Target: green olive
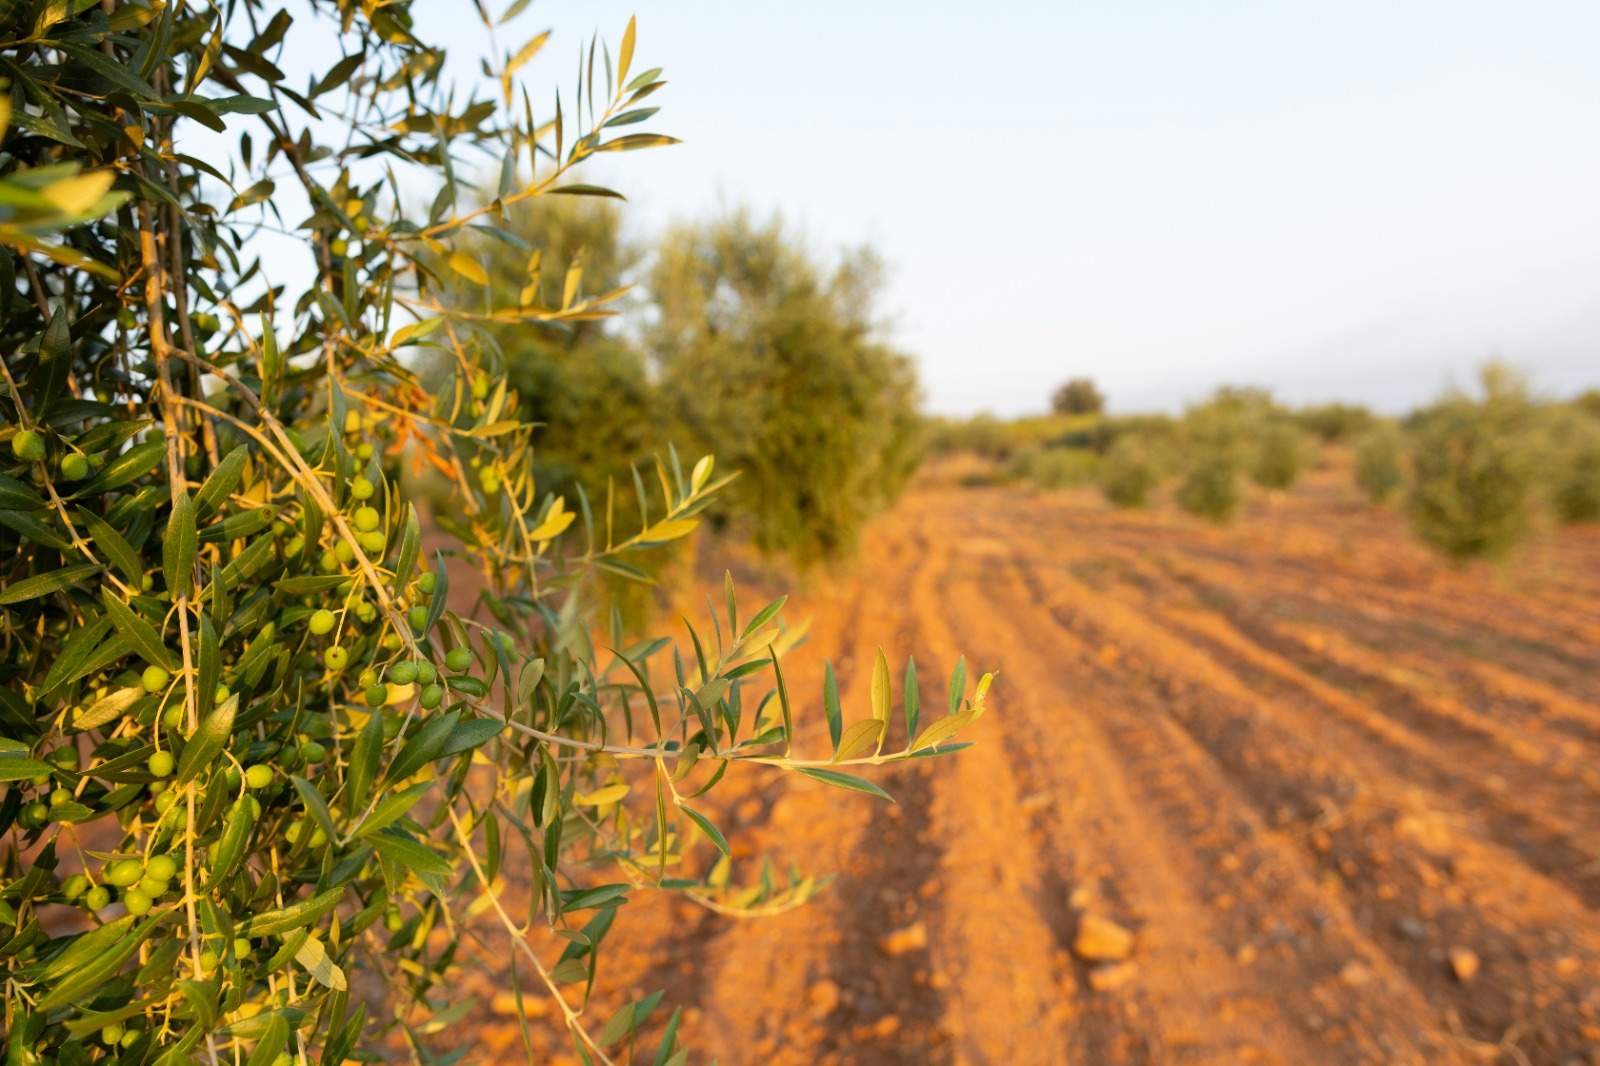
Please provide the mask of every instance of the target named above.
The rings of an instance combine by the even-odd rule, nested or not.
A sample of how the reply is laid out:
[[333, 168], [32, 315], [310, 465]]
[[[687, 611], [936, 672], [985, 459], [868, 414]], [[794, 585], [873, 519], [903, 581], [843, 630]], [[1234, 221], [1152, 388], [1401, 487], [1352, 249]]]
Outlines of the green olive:
[[76, 899], [85, 894], [89, 888], [88, 878], [82, 873], [73, 875], [66, 880], [62, 887], [62, 894], [69, 899]]
[[272, 768], [264, 764], [258, 764], [248, 767], [245, 773], [245, 785], [252, 790], [258, 790], [264, 788], [271, 783], [273, 776]]
[[176, 861], [170, 856], [165, 854], [159, 854], [151, 857], [147, 862], [145, 868], [146, 875], [161, 881], [169, 881], [176, 875], [177, 869]]
[[60, 461], [59, 468], [62, 476], [69, 480], [79, 480], [87, 476], [89, 472], [89, 462], [85, 456], [76, 452], [69, 452]]
[[139, 860], [131, 859], [113, 861], [104, 871], [104, 878], [107, 883], [115, 887], [124, 888], [136, 884], [143, 875], [143, 865]]
[[430, 571], [425, 571], [416, 579], [416, 586], [419, 592], [425, 596], [433, 594], [436, 584], [436, 576], [434, 572]]
[[386, 536], [382, 530], [375, 530], [358, 533], [357, 538], [362, 547], [369, 555], [381, 557], [387, 544]]
[[442, 700], [443, 691], [440, 685], [434, 684], [424, 688], [420, 694], [419, 701], [422, 707], [430, 710], [436, 708]]
[[155, 665], [149, 665], [143, 672], [141, 676], [141, 685], [148, 693], [155, 693], [165, 689], [172, 675], [166, 669]]
[[381, 707], [386, 703], [388, 694], [387, 686], [380, 681], [366, 688], [364, 694], [367, 704], [372, 707]]
[[420, 605], [414, 605], [408, 611], [408, 620], [414, 632], [420, 635], [425, 631], [429, 613], [428, 609]]
[[349, 655], [347, 650], [338, 644], [328, 648], [324, 654], [324, 662], [328, 669], [336, 672], [342, 670], [348, 662]]
[[27, 462], [36, 462], [44, 459], [46, 450], [43, 438], [34, 430], [24, 429], [16, 433], [12, 438], [11, 445], [14, 454], [17, 458]]
[[465, 647], [459, 646], [450, 650], [445, 656], [446, 666], [451, 670], [458, 673], [466, 670], [471, 666], [473, 659], [471, 651]]
[[157, 778], [166, 778], [173, 773], [175, 766], [175, 759], [170, 751], [157, 751], [148, 758], [147, 767], [150, 773]]
[[123, 897], [123, 903], [128, 913], [135, 916], [141, 916], [147, 913], [153, 907], [153, 901], [149, 895], [138, 887], [128, 888]]
[[358, 476], [352, 480], [350, 487], [350, 493], [353, 498], [359, 501], [365, 500], [373, 496], [375, 488], [372, 482], [363, 476]]
[[381, 516], [375, 508], [368, 506], [362, 506], [355, 511], [353, 521], [357, 530], [365, 532], [377, 529], [381, 521]]
[[110, 899], [109, 889], [98, 885], [90, 888], [84, 896], [84, 904], [91, 911], [98, 911], [109, 905]]
[[336, 622], [336, 616], [332, 611], [324, 608], [316, 611], [309, 617], [308, 628], [313, 635], [321, 636], [331, 632]]
[[389, 677], [392, 682], [398, 685], [409, 684], [416, 680], [418, 671], [415, 663], [403, 661], [395, 664], [389, 669]]
[[124, 1025], [114, 1022], [103, 1027], [100, 1034], [102, 1042], [108, 1045], [117, 1045], [124, 1035]]
[[165, 895], [169, 888], [169, 884], [167, 880], [154, 877], [147, 873], [138, 883], [137, 888], [153, 900]]
[[430, 662], [425, 660], [418, 663], [416, 669], [416, 683], [426, 686], [431, 685], [437, 680], [437, 668]]

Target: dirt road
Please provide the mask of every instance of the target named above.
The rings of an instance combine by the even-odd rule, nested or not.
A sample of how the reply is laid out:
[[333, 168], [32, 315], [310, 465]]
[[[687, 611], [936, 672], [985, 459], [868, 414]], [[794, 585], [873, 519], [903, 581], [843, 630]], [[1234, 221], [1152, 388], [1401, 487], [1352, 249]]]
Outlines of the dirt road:
[[[839, 877], [811, 906], [766, 921], [731, 921], [678, 901], [640, 896], [618, 922], [595, 1012], [657, 988], [687, 1009], [681, 1033], [703, 1062], [744, 1063], [1600, 1063], [1600, 537], [1595, 530], [1554, 534], [1508, 569], [1449, 570], [1417, 548], [1393, 515], [1363, 506], [1328, 472], [1284, 500], [1259, 503], [1233, 527], [1219, 531], [1170, 511], [1115, 513], [1089, 494], [921, 487], [870, 529], [855, 568], [794, 598], [792, 612], [818, 619], [794, 687], [813, 694], [822, 656], [834, 658], [847, 704], [863, 709], [874, 647], [913, 653], [929, 679], [957, 657], [1001, 674], [972, 750], [881, 778], [900, 803], [892, 807], [794, 779], [750, 773], [726, 788], [721, 824], [741, 857], [765, 854]], [[1134, 935], [1126, 961], [1087, 961], [1074, 947], [1106, 919]], [[520, 1058], [520, 1038], [506, 1025], [505, 1054]]]

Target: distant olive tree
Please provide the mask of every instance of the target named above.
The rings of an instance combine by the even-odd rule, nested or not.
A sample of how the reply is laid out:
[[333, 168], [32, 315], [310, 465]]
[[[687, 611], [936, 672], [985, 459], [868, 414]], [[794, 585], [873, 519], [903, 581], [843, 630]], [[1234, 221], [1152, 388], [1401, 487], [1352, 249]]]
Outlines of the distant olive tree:
[[1264, 488], [1281, 491], [1289, 488], [1299, 479], [1309, 460], [1309, 447], [1304, 435], [1293, 423], [1285, 419], [1273, 419], [1266, 422], [1254, 436], [1249, 472], [1253, 481]]
[[1051, 398], [1051, 406], [1054, 413], [1070, 415], [1099, 414], [1104, 408], [1104, 398], [1101, 392], [1091, 379], [1079, 377], [1068, 380], [1056, 389]]
[[1557, 518], [1564, 523], [1571, 524], [1600, 521], [1600, 415], [1592, 415], [1581, 408], [1574, 408], [1561, 416], [1549, 458], [1549, 467], [1552, 473], [1551, 499]]
[[1414, 417], [1411, 456], [1413, 476], [1407, 507], [1414, 528], [1426, 544], [1455, 559], [1502, 556], [1521, 541], [1531, 529], [1536, 450], [1531, 439], [1536, 412], [1523, 377], [1502, 364], [1489, 364], [1480, 374], [1478, 395], [1455, 391]]
[[1133, 436], [1124, 436], [1114, 441], [1101, 462], [1099, 482], [1103, 493], [1113, 505], [1123, 508], [1134, 508], [1146, 506], [1149, 495], [1160, 481], [1161, 467], [1154, 449], [1149, 443]]
[[709, 222], [678, 225], [664, 237], [648, 282], [656, 316], [644, 340], [657, 364], [667, 408], [690, 441], [715, 445], [740, 476], [730, 490], [760, 547], [788, 552], [802, 562], [835, 556], [851, 547], [865, 519], [895, 499], [917, 464], [922, 430], [913, 363], [882, 340], [876, 318], [882, 268], [871, 252], [853, 251], [826, 268], [775, 220], [761, 223], [738, 211]]
[[1355, 481], [1371, 503], [1382, 505], [1392, 499], [1404, 483], [1404, 438], [1399, 428], [1391, 422], [1383, 422], [1375, 425], [1356, 440], [1354, 456], [1353, 475]]

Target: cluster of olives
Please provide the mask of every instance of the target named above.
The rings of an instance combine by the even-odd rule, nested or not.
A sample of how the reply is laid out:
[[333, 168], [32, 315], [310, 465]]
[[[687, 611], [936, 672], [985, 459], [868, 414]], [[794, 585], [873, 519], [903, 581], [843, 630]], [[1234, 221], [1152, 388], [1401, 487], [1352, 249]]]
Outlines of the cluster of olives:
[[[104, 459], [99, 453], [83, 451], [70, 443], [64, 443], [64, 448], [56, 462], [57, 474], [66, 481], [77, 481], [86, 478], [96, 469], [103, 465]], [[20, 461], [28, 463], [39, 463], [46, 460], [49, 450], [44, 434], [35, 429], [20, 429], [12, 435], [10, 445], [13, 456]]]

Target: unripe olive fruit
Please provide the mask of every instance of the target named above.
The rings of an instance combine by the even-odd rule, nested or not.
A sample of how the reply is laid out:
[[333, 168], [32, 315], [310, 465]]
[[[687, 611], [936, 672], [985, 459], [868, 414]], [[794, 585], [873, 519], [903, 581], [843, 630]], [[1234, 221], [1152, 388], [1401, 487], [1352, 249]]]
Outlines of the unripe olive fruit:
[[147, 873], [138, 883], [137, 888], [153, 900], [159, 898], [168, 891], [169, 885], [167, 880], [152, 877]]
[[375, 508], [368, 506], [362, 506], [355, 511], [353, 521], [356, 528], [361, 531], [369, 531], [377, 529], [381, 521], [381, 516]]
[[123, 897], [123, 903], [128, 913], [135, 916], [141, 916], [149, 912], [154, 902], [149, 895], [138, 887], [128, 888]]
[[492, 468], [484, 468], [479, 475], [480, 486], [486, 494], [493, 494], [499, 491], [501, 483], [500, 475]]
[[170, 729], [174, 729], [178, 727], [182, 720], [184, 712], [184, 703], [178, 702], [167, 707], [162, 713], [161, 720], [163, 725]]
[[372, 497], [375, 491], [375, 487], [372, 482], [363, 476], [358, 476], [350, 483], [350, 494], [356, 500], [361, 501]]
[[59, 806], [71, 801], [73, 797], [72, 793], [66, 788], [57, 788], [50, 793], [49, 800], [49, 806], [52, 808]]
[[215, 968], [219, 960], [216, 952], [211, 949], [206, 949], [201, 952], [199, 962], [203, 972], [208, 972]]
[[42, 827], [47, 823], [49, 816], [49, 808], [45, 803], [38, 801], [33, 801], [24, 806], [18, 816], [19, 822], [26, 828], [32, 829]]
[[60, 769], [73, 770], [77, 769], [79, 760], [78, 750], [75, 746], [70, 744], [56, 748], [45, 758], [50, 764]]
[[85, 906], [92, 911], [98, 911], [109, 905], [110, 899], [109, 889], [98, 885], [89, 889], [84, 897]]
[[124, 1026], [120, 1023], [112, 1023], [102, 1028], [100, 1035], [102, 1042], [108, 1045], [116, 1045], [124, 1035]]
[[215, 688], [213, 699], [216, 704], [224, 703], [230, 697], [231, 693], [230, 689], [225, 685], [220, 684]]
[[423, 633], [427, 623], [429, 611], [421, 605], [414, 605], [408, 611], [408, 620], [413, 630], [419, 634]]
[[179, 797], [177, 792], [169, 790], [163, 792], [156, 797], [155, 806], [158, 814], [165, 814], [177, 802]]
[[418, 671], [415, 663], [409, 662], [400, 662], [393, 665], [389, 671], [389, 679], [396, 684], [403, 685], [412, 683], [416, 680]]
[[312, 634], [320, 636], [331, 632], [336, 622], [336, 616], [332, 611], [324, 608], [316, 611], [309, 617], [308, 628]]
[[78, 480], [87, 476], [89, 472], [89, 464], [87, 458], [79, 453], [71, 452], [62, 457], [59, 467], [62, 476], [69, 480]]
[[419, 592], [424, 595], [431, 595], [435, 589], [436, 581], [436, 576], [434, 572], [430, 571], [425, 571], [416, 579], [416, 586]]
[[325, 746], [318, 742], [312, 741], [303, 745], [300, 750], [307, 763], [317, 763], [326, 759], [328, 754]]
[[348, 434], [354, 434], [359, 432], [361, 427], [361, 417], [359, 412], [355, 410], [348, 410], [344, 418], [344, 432]]
[[440, 685], [435, 684], [426, 686], [422, 691], [419, 700], [422, 707], [430, 710], [436, 708], [442, 700], [443, 691]]
[[376, 669], [371, 667], [367, 667], [361, 671], [358, 677], [358, 685], [364, 689], [379, 681], [379, 675]]
[[467, 670], [472, 665], [473, 657], [469, 649], [458, 645], [447, 653], [445, 659], [447, 668], [455, 672], [461, 672]]
[[374, 454], [375, 450], [372, 444], [368, 442], [362, 442], [355, 450], [357, 457], [363, 460], [370, 460]]
[[253, 953], [253, 947], [250, 940], [243, 938], [236, 938], [233, 942], [233, 947], [235, 958], [242, 960], [250, 958]]
[[163, 853], [150, 857], [145, 866], [146, 875], [160, 881], [169, 881], [176, 875], [177, 869], [176, 861], [170, 856]]
[[256, 790], [264, 788], [272, 782], [273, 774], [271, 767], [264, 764], [257, 764], [249, 767], [245, 772], [245, 783], [248, 788]]
[[321, 570], [327, 573], [331, 573], [336, 572], [339, 568], [339, 558], [337, 552], [333, 549], [327, 549], [320, 555], [319, 566]]
[[328, 648], [324, 654], [324, 661], [327, 668], [333, 671], [341, 671], [348, 662], [348, 651], [340, 645], [335, 645]]
[[45, 456], [46, 449], [44, 440], [35, 430], [24, 430], [17, 432], [13, 437], [11, 443], [12, 451], [17, 458], [29, 462], [36, 462], [42, 460]]
[[382, 707], [387, 700], [388, 691], [386, 685], [380, 682], [367, 687], [364, 694], [367, 704], [372, 707]]
[[333, 550], [338, 561], [342, 564], [350, 564], [354, 559], [354, 550], [348, 542], [340, 539], [334, 546]]
[[370, 623], [376, 618], [377, 612], [376, 608], [370, 603], [365, 601], [361, 601], [355, 605], [353, 609], [358, 619], [365, 623]]
[[136, 859], [124, 859], [112, 862], [104, 871], [104, 879], [110, 885], [121, 888], [131, 886], [137, 883], [143, 875], [143, 865]]
[[147, 768], [152, 775], [157, 778], [165, 778], [171, 775], [175, 767], [175, 760], [170, 751], [157, 751], [150, 756], [147, 761]]
[[385, 633], [380, 642], [382, 649], [392, 652], [397, 651], [403, 646], [403, 642], [399, 634], [393, 631], [390, 631]]
[[437, 668], [430, 662], [425, 660], [418, 663], [416, 667], [416, 683], [426, 686], [433, 684], [437, 678]]
[[88, 878], [82, 873], [70, 876], [62, 887], [62, 893], [69, 899], [76, 899], [85, 894], [89, 887]]
[[404, 920], [400, 914], [396, 911], [390, 911], [385, 914], [385, 926], [391, 933], [397, 932], [404, 927]]
[[141, 676], [141, 685], [148, 693], [155, 693], [164, 689], [170, 680], [171, 675], [166, 669], [155, 665], [149, 665], [143, 672]]

